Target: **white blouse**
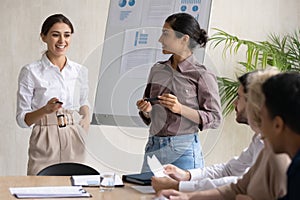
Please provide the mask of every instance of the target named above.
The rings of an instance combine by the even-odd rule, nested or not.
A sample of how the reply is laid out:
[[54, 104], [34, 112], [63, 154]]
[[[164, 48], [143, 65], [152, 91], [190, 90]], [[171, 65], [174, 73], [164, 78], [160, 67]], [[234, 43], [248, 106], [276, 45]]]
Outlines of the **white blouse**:
[[61, 72], [58, 67], [52, 64], [45, 53], [40, 60], [24, 66], [20, 72], [18, 81], [17, 104], [17, 111], [16, 116], [18, 125], [24, 128], [28, 127], [24, 120], [26, 113], [34, 111], [46, 105], [49, 100], [54, 97], [58, 98], [63, 103], [62, 107], [66, 109], [76, 110], [78, 111], [81, 106], [85, 105], [89, 106], [88, 99], [88, 93], [89, 89], [88, 84], [88, 70], [87, 68], [68, 59], [65, 66]]

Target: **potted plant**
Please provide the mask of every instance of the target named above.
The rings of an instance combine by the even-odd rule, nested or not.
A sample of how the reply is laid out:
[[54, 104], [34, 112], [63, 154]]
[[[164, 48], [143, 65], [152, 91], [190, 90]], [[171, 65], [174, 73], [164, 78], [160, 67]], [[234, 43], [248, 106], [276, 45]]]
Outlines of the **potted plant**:
[[[244, 40], [223, 31], [219, 29], [214, 29], [217, 31], [210, 39], [210, 45], [214, 48], [222, 44], [224, 45], [223, 50], [224, 57], [228, 51], [231, 54], [235, 54], [240, 51], [244, 47], [246, 54], [245, 61], [238, 62], [239, 66], [241, 66], [241, 71], [245, 73], [251, 71], [259, 69], [263, 69], [269, 66], [277, 67], [281, 71], [300, 71], [300, 29], [291, 34], [286, 34], [282, 36], [275, 34], [270, 34], [267, 41], [257, 41]], [[239, 83], [236, 81], [226, 77], [218, 77], [218, 82], [220, 90], [221, 102], [222, 106], [224, 107], [223, 112], [225, 116], [232, 112], [234, 108], [233, 106], [233, 102], [236, 97], [237, 90]]]

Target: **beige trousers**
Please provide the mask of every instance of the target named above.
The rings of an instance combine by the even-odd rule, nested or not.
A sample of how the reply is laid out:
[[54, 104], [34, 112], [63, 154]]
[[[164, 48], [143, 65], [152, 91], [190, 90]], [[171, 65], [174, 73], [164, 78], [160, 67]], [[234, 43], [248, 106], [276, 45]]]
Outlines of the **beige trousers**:
[[64, 162], [84, 162], [85, 156], [85, 141], [86, 133], [83, 128], [79, 125], [80, 117], [79, 113], [77, 111], [63, 110], [67, 123], [66, 127], [59, 127], [57, 118], [56, 113], [51, 114], [47, 115], [38, 122], [33, 128], [29, 143], [29, 149], [28, 153], [29, 157], [28, 164], [27, 175], [36, 175], [39, 171], [48, 166], [54, 164]]

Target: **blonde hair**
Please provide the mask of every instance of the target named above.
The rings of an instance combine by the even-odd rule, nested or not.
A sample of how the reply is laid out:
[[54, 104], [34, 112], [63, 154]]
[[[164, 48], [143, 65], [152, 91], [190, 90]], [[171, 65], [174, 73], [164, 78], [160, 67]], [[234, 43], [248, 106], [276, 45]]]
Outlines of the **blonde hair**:
[[281, 72], [277, 69], [278, 68], [273, 67], [263, 70], [259, 70], [255, 73], [250, 74], [250, 76], [248, 79], [249, 81], [247, 97], [247, 109], [248, 121], [249, 121], [251, 125], [255, 126], [256, 128], [260, 128], [261, 124], [261, 120], [260, 115], [261, 109], [265, 100], [264, 95], [262, 91], [262, 84], [269, 78]]

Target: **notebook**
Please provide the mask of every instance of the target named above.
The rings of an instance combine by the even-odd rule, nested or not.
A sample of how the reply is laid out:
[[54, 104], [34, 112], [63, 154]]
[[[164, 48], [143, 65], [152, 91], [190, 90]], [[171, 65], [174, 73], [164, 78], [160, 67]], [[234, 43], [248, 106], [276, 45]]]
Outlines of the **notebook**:
[[151, 177], [155, 175], [151, 172], [146, 172], [144, 173], [134, 174], [130, 174], [124, 175], [122, 176], [122, 180], [125, 182], [133, 183], [141, 185], [151, 185]]

